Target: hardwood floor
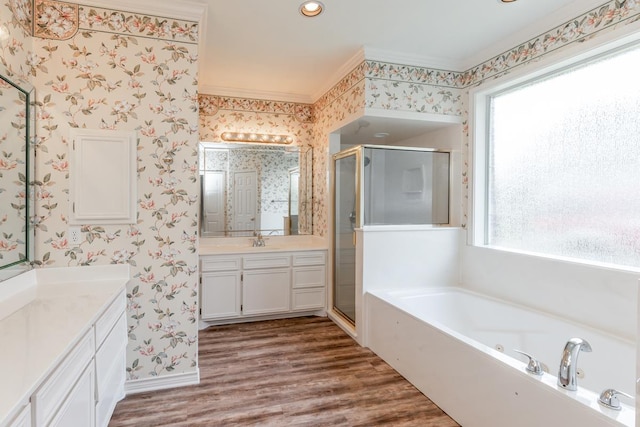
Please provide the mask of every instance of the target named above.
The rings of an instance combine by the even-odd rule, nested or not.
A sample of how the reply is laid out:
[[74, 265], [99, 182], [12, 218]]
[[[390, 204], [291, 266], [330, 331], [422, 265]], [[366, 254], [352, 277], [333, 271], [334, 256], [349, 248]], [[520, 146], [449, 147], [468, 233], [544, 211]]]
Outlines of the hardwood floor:
[[201, 381], [200, 385], [133, 395], [118, 403], [109, 427], [176, 426], [375, 426], [390, 425], [397, 426], [446, 427], [459, 425], [372, 352], [359, 346], [329, 319], [317, 317], [300, 318], [212, 327], [199, 332], [199, 357]]

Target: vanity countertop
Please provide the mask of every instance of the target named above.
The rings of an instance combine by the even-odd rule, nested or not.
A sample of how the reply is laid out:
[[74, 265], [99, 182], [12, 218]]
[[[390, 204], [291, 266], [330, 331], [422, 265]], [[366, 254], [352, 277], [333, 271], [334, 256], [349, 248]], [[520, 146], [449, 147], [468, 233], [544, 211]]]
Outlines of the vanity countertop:
[[265, 247], [252, 247], [253, 237], [213, 238], [201, 238], [199, 246], [199, 255], [241, 254], [271, 252], [309, 251], [316, 250], [324, 250], [328, 249], [328, 242], [323, 238], [317, 236], [305, 235], [300, 236], [264, 236], [265, 243]]
[[[0, 425], [4, 425], [15, 412], [28, 402], [29, 397], [60, 362], [63, 358], [90, 329], [99, 316], [124, 289], [129, 277], [129, 267], [123, 265], [113, 266], [58, 268], [33, 270], [26, 273], [29, 284], [24, 290], [30, 297], [25, 301], [18, 292], [1, 300], [0, 304], [18, 303], [23, 305], [0, 320], [0, 336], [4, 342], [0, 354], [0, 365], [5, 368], [0, 383]], [[0, 287], [11, 286], [11, 283], [1, 282]], [[20, 281], [25, 284], [25, 276]]]

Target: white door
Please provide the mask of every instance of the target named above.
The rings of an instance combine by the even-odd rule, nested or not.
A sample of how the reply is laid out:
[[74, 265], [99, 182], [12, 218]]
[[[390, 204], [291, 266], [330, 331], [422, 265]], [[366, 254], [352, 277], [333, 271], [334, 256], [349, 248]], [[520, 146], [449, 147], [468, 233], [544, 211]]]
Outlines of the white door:
[[224, 236], [225, 228], [225, 201], [224, 194], [226, 175], [225, 171], [205, 171], [203, 178], [203, 220], [204, 226], [203, 237], [214, 236]]
[[[233, 201], [234, 205], [233, 209], [234, 213], [233, 226], [233, 230], [239, 230], [233, 236], [251, 235], [254, 230], [259, 230], [260, 226], [257, 214], [257, 172], [255, 171], [234, 172], [234, 184], [233, 189], [234, 199]], [[239, 231], [246, 231], [243, 234]]]

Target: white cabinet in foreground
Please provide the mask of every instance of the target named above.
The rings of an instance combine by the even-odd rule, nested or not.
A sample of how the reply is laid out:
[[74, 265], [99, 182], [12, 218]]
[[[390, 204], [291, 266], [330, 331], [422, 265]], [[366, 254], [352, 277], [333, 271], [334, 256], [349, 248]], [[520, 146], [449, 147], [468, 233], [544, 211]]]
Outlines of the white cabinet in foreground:
[[286, 252], [267, 252], [230, 255], [201, 255], [201, 319], [211, 324], [303, 315], [314, 313], [325, 309], [326, 289], [326, 250]]
[[91, 326], [75, 346], [54, 369], [52, 374], [40, 385], [31, 398], [33, 426], [64, 427], [107, 427], [117, 401], [124, 397], [126, 334], [125, 303], [125, 294], [121, 292], [118, 296]]

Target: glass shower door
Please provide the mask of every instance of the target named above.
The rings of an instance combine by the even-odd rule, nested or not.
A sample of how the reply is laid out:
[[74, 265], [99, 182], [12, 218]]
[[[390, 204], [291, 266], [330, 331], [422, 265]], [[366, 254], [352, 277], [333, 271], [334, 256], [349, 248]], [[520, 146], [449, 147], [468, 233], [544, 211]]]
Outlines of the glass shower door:
[[356, 320], [355, 311], [356, 259], [355, 236], [355, 229], [360, 227], [358, 189], [358, 167], [360, 154], [359, 150], [349, 150], [334, 155], [334, 247], [333, 308], [354, 325]]

